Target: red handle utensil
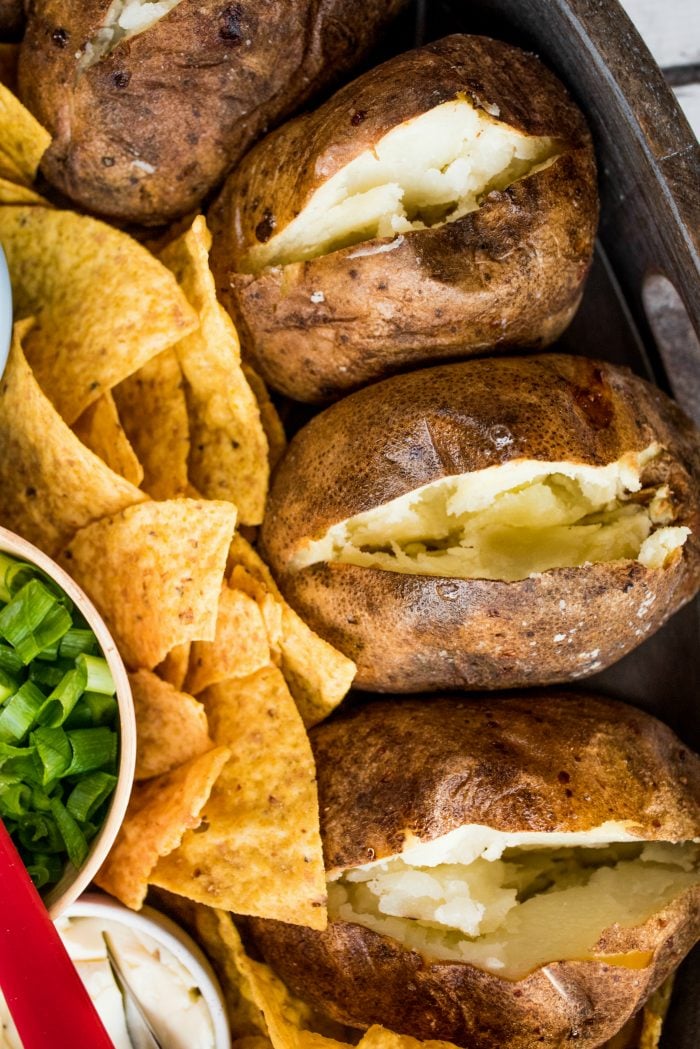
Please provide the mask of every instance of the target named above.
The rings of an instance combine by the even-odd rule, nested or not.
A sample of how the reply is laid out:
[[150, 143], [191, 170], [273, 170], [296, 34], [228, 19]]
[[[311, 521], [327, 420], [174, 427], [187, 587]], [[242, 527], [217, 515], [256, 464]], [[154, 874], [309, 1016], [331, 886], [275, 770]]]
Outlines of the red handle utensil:
[[0, 821], [0, 984], [25, 1049], [75, 1049], [80, 1046], [92, 1049], [115, 1049], [43, 903], [22, 862], [2, 821]]

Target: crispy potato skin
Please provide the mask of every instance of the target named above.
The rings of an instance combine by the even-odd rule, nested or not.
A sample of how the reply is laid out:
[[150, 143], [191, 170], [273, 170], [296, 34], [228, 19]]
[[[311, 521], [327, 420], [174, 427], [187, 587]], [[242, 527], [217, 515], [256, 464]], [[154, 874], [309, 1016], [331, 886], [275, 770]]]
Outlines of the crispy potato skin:
[[[585, 359], [549, 354], [538, 357], [476, 360], [400, 375], [354, 394], [318, 415], [295, 437], [274, 478], [261, 537], [265, 555], [285, 596], [312, 628], [359, 664], [355, 687], [374, 691], [415, 692], [438, 688], [493, 689], [560, 682], [594, 673], [628, 653], [694, 595], [700, 585], [700, 436], [669, 398], [625, 369]], [[643, 484], [669, 483], [679, 513], [674, 523], [692, 528], [678, 561], [663, 569], [650, 569], [633, 560], [553, 570], [517, 582], [418, 576], [334, 563], [290, 571], [292, 554], [307, 538], [318, 538], [333, 524], [380, 505], [445, 476], [469, 472], [523, 458], [603, 465], [649, 445], [656, 440], [665, 451], [643, 474]]]
[[[580, 693], [553, 691], [506, 697], [409, 699], [373, 702], [314, 728], [311, 735], [318, 771], [322, 834], [327, 868], [354, 866], [399, 851], [407, 831], [426, 841], [468, 823], [480, 823], [505, 831], [584, 830], [612, 819], [631, 819], [641, 837], [682, 841], [700, 834], [700, 763], [663, 723], [629, 706]], [[465, 964], [431, 961], [364, 927], [334, 920], [324, 933], [256, 918], [247, 923], [258, 949], [293, 991], [332, 1018], [363, 1029], [375, 1022], [419, 1038], [448, 1040], [473, 1049], [549, 1049], [575, 1043], [590, 1049], [613, 1035], [678, 964], [700, 934], [700, 888], [683, 894], [639, 928], [606, 930], [596, 946], [601, 953], [652, 950], [655, 958], [647, 968], [631, 969], [590, 961], [553, 963], [514, 983]]]
[[[298, 401], [325, 401], [392, 372], [439, 359], [472, 356], [487, 348], [546, 347], [563, 331], [577, 308], [592, 254], [598, 211], [594, 154], [584, 119], [556, 78], [534, 57], [506, 44], [481, 37], [453, 36], [390, 60], [341, 90], [315, 112], [287, 124], [255, 147], [231, 176], [209, 216], [214, 233], [212, 261], [221, 297], [243, 331], [245, 348], [270, 384]], [[550, 167], [487, 197], [481, 208], [450, 224], [398, 237], [387, 251], [391, 239], [373, 240], [302, 263], [273, 267], [256, 276], [238, 272], [249, 249], [285, 226], [303, 208], [317, 187], [395, 126], [459, 95], [463, 94], [478, 108], [498, 106], [500, 120], [528, 134], [554, 136], [561, 144], [561, 155]]]
[[145, 32], [119, 44], [111, 54], [81, 74], [75, 52], [82, 51], [104, 19], [110, 0], [29, 0], [28, 25], [20, 60], [20, 93], [23, 101], [55, 137], [42, 162], [42, 173], [62, 193], [85, 209], [111, 218], [146, 225], [157, 225], [193, 209], [267, 126], [283, 117], [360, 59], [384, 23], [397, 12], [405, 0], [373, 0], [360, 6], [348, 0], [238, 0], [182, 0], [170, 13]]

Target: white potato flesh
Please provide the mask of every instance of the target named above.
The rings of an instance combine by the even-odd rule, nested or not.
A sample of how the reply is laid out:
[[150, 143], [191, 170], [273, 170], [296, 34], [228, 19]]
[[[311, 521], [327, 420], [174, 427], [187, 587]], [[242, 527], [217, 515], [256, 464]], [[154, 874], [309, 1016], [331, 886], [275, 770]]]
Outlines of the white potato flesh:
[[623, 928], [638, 926], [684, 892], [700, 883], [700, 848], [697, 843], [644, 843], [622, 825], [612, 823], [581, 833], [508, 835], [481, 826], [469, 826], [427, 843], [410, 846], [392, 857], [332, 874], [329, 884], [329, 917], [361, 925], [392, 938], [429, 959], [465, 962], [510, 980], [520, 980], [536, 968], [558, 961], [604, 958], [608, 963], [640, 968], [651, 962], [651, 952], [629, 951], [614, 956], [596, 954], [596, 945], [604, 930], [616, 924]]
[[150, 28], [164, 17], [182, 1], [180, 0], [112, 0], [102, 25], [95, 35], [87, 44], [80, 61], [80, 65], [83, 69], [93, 65], [110, 52], [121, 42], [137, 35]]
[[321, 538], [307, 541], [294, 554], [291, 567], [297, 570], [319, 562], [338, 562], [402, 573], [457, 578], [474, 578], [514, 581], [557, 568], [577, 567], [590, 563], [636, 560], [650, 568], [664, 568], [675, 560], [691, 530], [684, 527], [669, 527], [674, 512], [666, 485], [634, 498], [641, 488], [640, 471], [660, 450], [656, 444], [641, 452], [629, 454], [602, 468], [567, 462], [544, 462], [522, 459], [479, 471], [442, 478], [392, 501], [333, 525]]
[[386, 238], [456, 220], [479, 207], [483, 198], [492, 190], [500, 190], [552, 162], [557, 154], [557, 142], [549, 137], [528, 136], [474, 108], [466, 99], [461, 97], [435, 107], [389, 130], [371, 150], [366, 150], [320, 186], [297, 217], [265, 243], [252, 248], [242, 265], [243, 272], [258, 272], [267, 267], [305, 260], [375, 238]]

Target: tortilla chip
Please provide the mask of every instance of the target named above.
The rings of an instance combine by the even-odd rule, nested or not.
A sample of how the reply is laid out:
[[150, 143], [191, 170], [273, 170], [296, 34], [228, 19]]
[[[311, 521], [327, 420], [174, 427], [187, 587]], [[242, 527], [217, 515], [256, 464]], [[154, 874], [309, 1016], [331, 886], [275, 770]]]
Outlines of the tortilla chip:
[[270, 663], [270, 653], [265, 626], [257, 603], [244, 593], [234, 591], [224, 584], [219, 601], [215, 640], [211, 642], [193, 642], [186, 685], [187, 690], [195, 695], [211, 685], [230, 679], [247, 677]]
[[16, 325], [12, 347], [5, 372], [0, 382], [0, 518], [4, 526], [15, 531], [51, 555], [55, 555], [77, 530], [95, 520], [143, 501], [145, 494], [113, 472], [83, 444], [64, 422], [38, 385], [23, 353], [22, 344], [30, 320]]
[[17, 317], [36, 316], [37, 322], [24, 348], [39, 382], [66, 422], [72, 424], [86, 407], [157, 354], [197, 326], [197, 320], [170, 272], [146, 250], [124, 233], [90, 217], [51, 208], [0, 206], [0, 237], [8, 262]]
[[455, 1049], [453, 1043], [436, 1040], [423, 1041], [407, 1035], [398, 1034], [379, 1025], [372, 1025], [357, 1045], [365, 1049]]
[[279, 641], [282, 671], [307, 728], [314, 725], [330, 714], [341, 702], [350, 688], [356, 672], [355, 663], [316, 635], [285, 602], [268, 568], [256, 552], [240, 535], [236, 535], [230, 549], [227, 569], [230, 573], [231, 584], [247, 591], [245, 577], [239, 569], [244, 568], [247, 574], [254, 577], [274, 598], [281, 610], [281, 634]]
[[143, 479], [144, 471], [124, 430], [111, 392], [107, 391], [87, 408], [76, 421], [72, 427], [73, 431], [88, 448], [101, 458], [110, 469], [138, 487]]
[[51, 141], [51, 136], [3, 83], [0, 83], [0, 175], [13, 181], [17, 181], [26, 186], [31, 186], [35, 179], [41, 158]]
[[218, 599], [228, 546], [235, 523], [235, 509], [227, 502], [183, 500], [144, 503], [80, 530], [59, 558], [73, 578], [86, 590], [105, 620], [128, 667], [153, 669], [178, 644], [196, 639], [214, 639]]
[[165, 249], [160, 257], [176, 276], [187, 298], [199, 315], [200, 327], [177, 344], [176, 350], [187, 384], [186, 392], [191, 434], [189, 473], [192, 483], [205, 497], [230, 500], [237, 506], [241, 523], [257, 525], [262, 520], [269, 479], [268, 446], [255, 397], [241, 369], [239, 341], [234, 325], [217, 299], [214, 280], [209, 268], [208, 255], [211, 239], [203, 216], [198, 216], [188, 231]]
[[246, 570], [240, 566], [235, 566], [228, 581], [230, 587], [247, 595], [256, 602], [263, 620], [273, 661], [278, 665], [281, 661], [282, 618], [282, 606], [263, 584]]
[[191, 645], [190, 641], [176, 646], [168, 653], [163, 661], [154, 669], [161, 679], [167, 682], [177, 689], [182, 689], [187, 675]]
[[182, 372], [173, 350], [166, 350], [153, 358], [114, 388], [113, 393], [125, 431], [138, 456], [144, 471], [143, 488], [155, 499], [168, 499], [188, 494], [187, 464], [189, 449], [189, 428]]
[[152, 883], [200, 902], [234, 911], [322, 929], [327, 924], [325, 878], [318, 818], [318, 804], [313, 757], [306, 732], [280, 671], [270, 666], [245, 679], [212, 686], [201, 696], [207, 711], [212, 737], [219, 746], [232, 745], [232, 756], [222, 772], [207, 805], [205, 829], [196, 834], [186, 834], [179, 848], [159, 863], [151, 876]]
[[243, 362], [242, 367], [244, 375], [257, 401], [262, 424], [268, 443], [268, 457], [271, 471], [277, 464], [287, 448], [287, 441], [283, 425], [279, 415], [271, 399], [267, 388], [263, 380], [253, 368]]
[[47, 207], [51, 206], [49, 202], [29, 188], [4, 178], [0, 178], [0, 204], [17, 205], [37, 205]]
[[98, 885], [133, 909], [140, 910], [146, 894], [149, 875], [158, 860], [176, 848], [185, 832], [201, 823], [201, 812], [216, 780], [230, 753], [226, 748], [220, 747], [211, 750], [166, 774], [133, 787], [128, 809], [115, 842], [95, 880]]
[[17, 69], [20, 47], [20, 43], [0, 42], [0, 83], [16, 95], [17, 73]]
[[186, 693], [180, 692], [148, 670], [140, 670], [129, 676], [135, 709], [137, 736], [136, 780], [148, 779], [155, 776], [159, 776], [213, 748], [214, 744], [209, 737], [206, 713], [202, 704]]

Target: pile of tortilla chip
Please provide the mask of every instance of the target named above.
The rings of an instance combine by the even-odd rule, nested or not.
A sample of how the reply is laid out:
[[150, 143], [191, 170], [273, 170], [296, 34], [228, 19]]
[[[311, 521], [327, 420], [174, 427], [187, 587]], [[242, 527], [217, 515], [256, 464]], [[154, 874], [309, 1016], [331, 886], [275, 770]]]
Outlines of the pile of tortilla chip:
[[208, 259], [211, 238], [201, 215], [157, 254], [104, 222], [52, 206], [35, 192], [36, 172], [50, 138], [0, 81], [0, 238], [10, 269], [15, 317], [14, 340], [0, 387], [0, 522], [54, 556], [91, 598], [104, 619], [129, 670], [137, 729], [136, 784], [119, 834], [97, 882], [132, 908], [140, 908], [151, 884], [217, 908], [324, 928], [327, 918], [315, 768], [306, 728], [328, 715], [342, 701], [354, 677], [354, 664], [309, 630], [284, 601], [262, 560], [235, 528], [246, 525], [249, 537], [262, 520], [271, 466], [284, 449], [284, 432], [261, 380], [242, 365], [236, 328], [218, 302]]

